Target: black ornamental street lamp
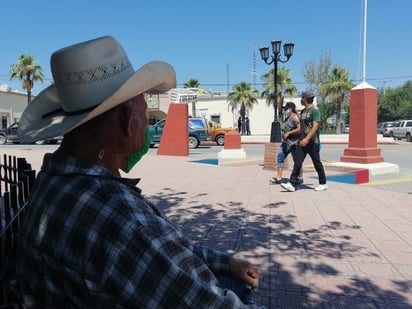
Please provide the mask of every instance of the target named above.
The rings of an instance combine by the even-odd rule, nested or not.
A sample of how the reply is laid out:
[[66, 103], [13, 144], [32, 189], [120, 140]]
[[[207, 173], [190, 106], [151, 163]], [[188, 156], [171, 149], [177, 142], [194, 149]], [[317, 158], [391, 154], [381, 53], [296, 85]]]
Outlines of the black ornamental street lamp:
[[272, 123], [270, 141], [272, 143], [281, 143], [281, 138], [280, 123], [278, 118], [277, 103], [278, 96], [277, 89], [277, 63], [279, 62], [286, 63], [290, 58], [293, 54], [294, 44], [290, 42], [284, 44], [284, 54], [286, 58], [285, 60], [281, 60], [280, 57], [281, 40], [273, 40], [271, 43], [273, 52], [270, 56], [272, 60], [268, 61], [269, 57], [269, 47], [264, 46], [259, 49], [260, 51], [261, 57], [264, 62], [269, 65], [274, 63], [274, 120]]

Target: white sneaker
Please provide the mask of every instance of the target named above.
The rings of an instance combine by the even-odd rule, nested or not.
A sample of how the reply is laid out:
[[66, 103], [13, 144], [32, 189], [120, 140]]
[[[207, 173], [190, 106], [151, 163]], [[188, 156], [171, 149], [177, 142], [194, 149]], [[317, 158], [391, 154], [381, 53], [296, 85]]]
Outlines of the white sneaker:
[[326, 191], [328, 189], [327, 184], [321, 184], [314, 189], [316, 191]]
[[289, 182], [285, 183], [281, 183], [281, 186], [288, 191], [293, 192], [295, 191], [295, 187]]

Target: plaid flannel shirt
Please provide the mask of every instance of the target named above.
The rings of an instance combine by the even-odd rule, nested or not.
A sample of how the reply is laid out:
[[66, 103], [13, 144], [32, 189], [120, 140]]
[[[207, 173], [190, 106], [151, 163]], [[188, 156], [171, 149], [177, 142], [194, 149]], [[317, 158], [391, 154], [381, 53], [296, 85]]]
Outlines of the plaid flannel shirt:
[[180, 229], [170, 222], [158, 209], [142, 196], [136, 180], [117, 177], [103, 167], [75, 159], [47, 153], [30, 197], [28, 210], [18, 244], [16, 270], [26, 305], [30, 307], [46, 308], [254, 308], [243, 305], [237, 296], [229, 290], [219, 289], [213, 272], [228, 271], [229, 255], [203, 247], [194, 246], [185, 238]]

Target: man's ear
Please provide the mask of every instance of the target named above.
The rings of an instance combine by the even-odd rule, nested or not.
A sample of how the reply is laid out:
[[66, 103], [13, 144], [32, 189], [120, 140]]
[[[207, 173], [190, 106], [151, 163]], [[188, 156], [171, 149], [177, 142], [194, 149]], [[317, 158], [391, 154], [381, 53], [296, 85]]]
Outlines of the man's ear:
[[133, 132], [133, 131], [135, 124], [132, 107], [130, 104], [124, 104], [120, 110], [119, 108], [119, 113], [118, 118], [119, 122], [118, 124], [122, 133], [127, 137], [130, 137]]

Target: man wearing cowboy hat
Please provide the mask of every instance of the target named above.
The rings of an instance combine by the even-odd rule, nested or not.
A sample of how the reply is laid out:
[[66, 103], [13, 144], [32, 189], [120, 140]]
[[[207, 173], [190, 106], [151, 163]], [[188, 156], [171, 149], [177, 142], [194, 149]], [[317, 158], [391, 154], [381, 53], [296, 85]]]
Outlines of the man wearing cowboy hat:
[[[147, 151], [148, 147], [145, 93], [155, 94], [169, 91], [176, 83], [175, 71], [168, 63], [151, 61], [135, 72], [123, 49], [115, 39], [108, 36], [67, 47], [57, 51], [50, 57], [54, 83], [39, 94], [25, 110], [20, 121], [21, 142], [30, 142], [64, 134], [64, 141], [55, 153], [45, 155], [43, 164], [31, 194], [18, 242], [15, 268], [21, 299], [27, 307], [46, 308], [259, 308], [250, 298], [250, 289], [258, 287], [259, 275], [256, 269], [248, 262], [208, 248], [193, 245], [156, 207], [144, 198], [136, 185], [139, 180], [120, 177], [119, 169], [128, 172]], [[223, 280], [230, 281], [233, 291], [222, 284]]]

